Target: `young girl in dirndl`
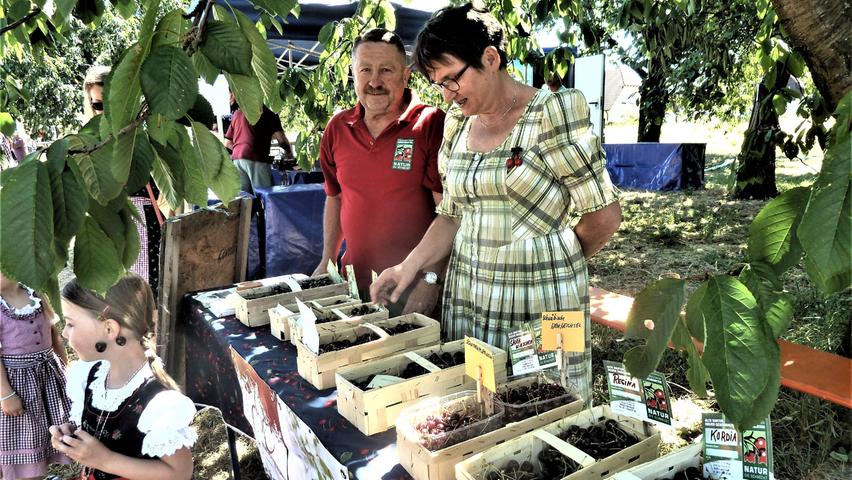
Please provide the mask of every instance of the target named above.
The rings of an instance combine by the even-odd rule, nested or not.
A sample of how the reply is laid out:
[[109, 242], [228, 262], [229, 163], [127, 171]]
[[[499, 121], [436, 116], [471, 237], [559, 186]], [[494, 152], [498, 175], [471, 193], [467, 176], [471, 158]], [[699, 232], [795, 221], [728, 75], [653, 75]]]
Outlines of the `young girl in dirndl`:
[[52, 443], [57, 449], [84, 466], [80, 478], [91, 480], [127, 479], [132, 480], [190, 480], [193, 468], [190, 448], [196, 440], [196, 434], [190, 425], [195, 413], [194, 403], [178, 391], [174, 381], [162, 370], [162, 364], [151, 348], [150, 334], [153, 330], [156, 307], [150, 287], [142, 278], [132, 273], [123, 278], [102, 297], [81, 287], [74, 279], [62, 290], [63, 312], [66, 322], [62, 333], [81, 360], [69, 366], [68, 394], [71, 400], [70, 422], [51, 427]]
[[69, 463], [69, 459], [52, 448], [48, 429], [52, 424], [67, 422], [69, 405], [65, 390], [65, 372], [66, 354], [58, 333], [52, 324], [54, 316], [49, 304], [32, 290], [15, 282], [0, 274], [0, 403], [3, 409], [0, 413], [0, 479], [15, 480], [40, 478], [47, 474], [49, 463]]

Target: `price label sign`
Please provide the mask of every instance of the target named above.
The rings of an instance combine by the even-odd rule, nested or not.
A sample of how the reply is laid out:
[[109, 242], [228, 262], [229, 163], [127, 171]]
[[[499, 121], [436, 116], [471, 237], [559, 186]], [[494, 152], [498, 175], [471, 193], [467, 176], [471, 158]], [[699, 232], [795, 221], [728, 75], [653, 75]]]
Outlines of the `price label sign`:
[[477, 339], [465, 336], [465, 371], [466, 375], [481, 382], [483, 386], [492, 392], [496, 392], [496, 387], [495, 368], [493, 355], [487, 344]]
[[541, 319], [542, 329], [541, 333], [542, 343], [542, 349], [546, 351], [553, 351], [558, 349], [557, 335], [561, 335], [561, 349], [566, 352], [579, 352], [581, 353], [585, 351], [585, 319], [583, 311], [567, 311], [565, 312], [543, 312]]
[[337, 265], [329, 258], [327, 265], [327, 272], [334, 283], [343, 283], [343, 280], [338, 269]]
[[346, 275], [349, 287], [350, 296], [360, 300], [360, 296], [355, 275], [353, 265], [349, 264], [345, 266]]

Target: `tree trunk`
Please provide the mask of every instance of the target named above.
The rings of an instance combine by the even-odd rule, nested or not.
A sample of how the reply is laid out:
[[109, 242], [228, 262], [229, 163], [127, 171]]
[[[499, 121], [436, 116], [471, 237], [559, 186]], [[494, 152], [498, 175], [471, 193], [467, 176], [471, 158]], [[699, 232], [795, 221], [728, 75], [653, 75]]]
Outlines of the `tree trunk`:
[[844, 94], [852, 89], [852, 23], [852, 3], [848, 0], [771, 0], [774, 8], [792, 46], [805, 59], [817, 88], [829, 106], [829, 111], [833, 112]]
[[661, 60], [655, 57], [650, 60], [648, 75], [643, 79], [640, 89], [640, 104], [638, 138], [637, 142], [659, 142], [663, 123], [669, 96], [665, 86], [665, 80]]
[[758, 86], [757, 96], [754, 103], [748, 129], [745, 133], [742, 147], [737, 159], [736, 183], [731, 196], [736, 199], [766, 199], [773, 198], [778, 195], [775, 172], [776, 134], [780, 132], [778, 117], [774, 109], [772, 101], [774, 95], [777, 91], [786, 86], [790, 76], [789, 72], [784, 68], [783, 64], [776, 64], [777, 73], [775, 85], [770, 90], [762, 81]]

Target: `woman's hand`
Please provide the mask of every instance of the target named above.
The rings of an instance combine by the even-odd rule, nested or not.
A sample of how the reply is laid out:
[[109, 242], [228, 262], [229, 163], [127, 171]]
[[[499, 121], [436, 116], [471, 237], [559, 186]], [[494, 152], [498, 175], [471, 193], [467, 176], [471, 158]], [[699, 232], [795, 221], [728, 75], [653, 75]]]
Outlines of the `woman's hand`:
[[83, 430], [78, 428], [73, 434], [63, 434], [57, 442], [52, 429], [51, 432], [53, 436], [52, 441], [53, 446], [59, 451], [80, 464], [103, 471], [109, 471], [108, 467], [109, 459], [113, 452], [106, 447], [96, 438]]
[[370, 297], [373, 302], [377, 304], [386, 305], [397, 302], [402, 294], [414, 279], [418, 272], [417, 270], [409, 267], [408, 268], [405, 262], [384, 270], [374, 282], [370, 285]]
[[5, 415], [13, 417], [21, 416], [25, 413], [22, 402], [19, 395], [15, 395], [1, 402], [2, 406], [2, 411]]

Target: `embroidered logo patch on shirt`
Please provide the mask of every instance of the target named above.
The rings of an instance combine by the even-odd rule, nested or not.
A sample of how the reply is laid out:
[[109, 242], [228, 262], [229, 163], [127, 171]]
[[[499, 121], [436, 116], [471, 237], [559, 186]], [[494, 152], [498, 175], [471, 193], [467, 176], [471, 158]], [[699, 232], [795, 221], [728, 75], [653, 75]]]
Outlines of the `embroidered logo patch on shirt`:
[[410, 171], [412, 167], [413, 158], [414, 138], [401, 138], [397, 140], [392, 163], [392, 169], [397, 170]]

